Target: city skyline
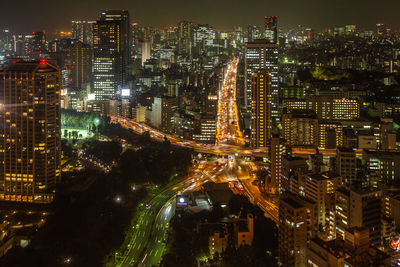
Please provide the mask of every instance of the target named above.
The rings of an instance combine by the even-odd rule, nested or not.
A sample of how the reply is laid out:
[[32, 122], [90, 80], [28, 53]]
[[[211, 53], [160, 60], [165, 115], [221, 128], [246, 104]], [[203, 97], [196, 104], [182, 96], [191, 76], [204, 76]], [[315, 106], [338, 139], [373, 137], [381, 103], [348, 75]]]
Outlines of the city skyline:
[[20, 8], [11, 3], [6, 8], [12, 16], [0, 14], [0, 206], [0, 266], [88, 266], [139, 267], [214, 266], [323, 267], [400, 266], [400, 29], [393, 12], [400, 5], [386, 0], [377, 3], [339, 0], [329, 6], [327, 0], [268, 2], [231, 0], [192, 2], [174, 0], [167, 2], [116, 2], [104, 9], [105, 1], [79, 3], [75, 0], [58, 4], [44, 0], [38, 6], [30, 2]]
[[[56, 5], [46, 0], [40, 6], [26, 1], [21, 9], [20, 2], [9, 2], [6, 9], [0, 10], [0, 25], [13, 31], [26, 32], [42, 30], [52, 31], [57, 30], [66, 30], [70, 28], [72, 20], [96, 20], [100, 11], [106, 9], [127, 9], [131, 15], [131, 21], [147, 26], [164, 27], [177, 24], [179, 20], [190, 20], [200, 23], [208, 23], [214, 25], [219, 30], [227, 30], [236, 25], [241, 26], [252, 24], [263, 25], [262, 17], [266, 15], [275, 15], [279, 17], [279, 27], [291, 27], [297, 25], [302, 25], [314, 28], [322, 28], [350, 24], [356, 24], [366, 28], [374, 28], [375, 23], [385, 23], [391, 28], [396, 29], [400, 28], [400, 23], [397, 19], [396, 10], [400, 9], [400, 3], [392, 0], [383, 0], [378, 6], [375, 2], [358, 0], [347, 3], [341, 1], [337, 4], [327, 6], [327, 1], [308, 0], [306, 4], [290, 0], [282, 2], [266, 2], [258, 0], [244, 5], [238, 0], [213, 2], [209, 0], [203, 1], [201, 5], [195, 7], [178, 0], [156, 3], [146, 2], [133, 1], [128, 3], [124, 1], [115, 1], [111, 4], [104, 1], [89, 2], [81, 3], [77, 0], [67, 1]], [[18, 11], [18, 17], [12, 12], [5, 12], [10, 9]], [[354, 14], [363, 14], [363, 16], [354, 16]]]

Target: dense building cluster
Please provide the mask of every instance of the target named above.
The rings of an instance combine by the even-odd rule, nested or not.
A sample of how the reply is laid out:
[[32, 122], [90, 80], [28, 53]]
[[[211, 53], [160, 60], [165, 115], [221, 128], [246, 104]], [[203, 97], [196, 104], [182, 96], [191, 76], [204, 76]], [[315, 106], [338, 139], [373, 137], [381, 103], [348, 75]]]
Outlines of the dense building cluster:
[[[229, 31], [220, 31], [210, 25], [185, 20], [166, 28], [146, 27], [132, 21], [127, 10], [105, 10], [93, 21], [73, 20], [70, 31], [50, 33], [40, 31], [22, 35], [2, 29], [0, 38], [0, 200], [21, 202], [48, 203], [53, 201], [56, 184], [60, 181], [61, 133], [61, 109], [71, 109], [81, 112], [93, 112], [114, 118], [121, 118], [152, 127], [161, 133], [195, 143], [215, 145], [218, 156], [223, 155], [219, 148], [228, 145], [232, 156], [252, 162], [267, 174], [256, 182], [268, 206], [253, 200], [278, 226], [278, 246], [280, 263], [286, 266], [389, 266], [400, 259], [400, 83], [400, 34], [379, 22], [372, 31], [349, 25], [319, 30], [300, 26], [287, 30], [279, 29], [277, 16], [266, 16], [262, 26], [235, 27]], [[251, 245], [254, 234], [252, 214], [234, 222], [235, 241], [238, 248], [243, 244]], [[228, 241], [226, 225], [220, 222], [210, 235], [210, 254], [225, 251]]]

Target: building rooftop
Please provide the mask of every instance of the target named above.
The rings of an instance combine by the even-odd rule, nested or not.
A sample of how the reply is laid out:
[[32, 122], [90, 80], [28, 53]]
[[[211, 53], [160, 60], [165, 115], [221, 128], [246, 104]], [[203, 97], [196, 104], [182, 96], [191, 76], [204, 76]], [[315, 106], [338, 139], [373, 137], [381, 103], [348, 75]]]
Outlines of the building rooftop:
[[400, 151], [390, 150], [380, 150], [364, 149], [363, 154], [367, 156], [379, 155], [384, 156], [390, 156], [388, 157], [395, 156], [400, 156]]
[[[344, 240], [339, 238], [326, 242], [321, 239], [319, 237], [311, 239], [311, 242], [317, 245], [325, 250], [329, 253], [337, 258], [345, 258], [346, 262], [353, 264], [352, 266], [378, 266], [374, 264], [381, 263], [391, 257], [389, 255], [375, 248], [370, 246], [369, 249], [360, 251], [357, 247], [353, 247], [346, 244]], [[310, 248], [312, 251], [312, 243]]]
[[324, 172], [322, 173], [312, 173], [308, 175], [311, 178], [317, 180], [321, 180], [332, 179], [340, 176], [338, 175], [333, 172]]
[[376, 187], [365, 187], [353, 186], [350, 188], [351, 192], [352, 192], [356, 193], [360, 195], [375, 193], [383, 192], [382, 191], [382, 190]]
[[17, 61], [13, 62], [10, 64], [5, 66], [3, 70], [0, 71], [4, 72], [31, 72], [35, 71], [44, 72], [49, 72], [58, 71], [57, 67], [50, 64], [45, 60], [38, 60], [34, 61]]
[[343, 187], [341, 187], [336, 190], [336, 191], [344, 195], [349, 196], [350, 196], [350, 192], [347, 188]]
[[295, 110], [290, 110], [289, 114], [293, 114], [291, 115], [295, 118], [304, 118], [317, 119], [317, 116], [314, 110], [308, 109], [302, 110], [304, 109], [297, 110], [299, 109], [293, 109]]
[[352, 149], [354, 148], [346, 147], [339, 147], [338, 146], [337, 151], [342, 152], [354, 153], [356, 152]]
[[289, 197], [285, 197], [281, 199], [280, 202], [284, 202], [291, 206], [292, 207], [296, 209], [298, 209], [304, 207], [303, 205], [298, 202], [296, 202], [293, 198]]

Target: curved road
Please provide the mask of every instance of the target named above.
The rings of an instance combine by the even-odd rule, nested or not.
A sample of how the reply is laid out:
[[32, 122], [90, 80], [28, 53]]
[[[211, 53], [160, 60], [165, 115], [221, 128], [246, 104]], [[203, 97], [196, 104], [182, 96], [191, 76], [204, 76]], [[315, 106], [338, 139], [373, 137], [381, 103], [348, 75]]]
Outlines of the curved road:
[[170, 220], [174, 213], [174, 203], [176, 195], [183, 191], [190, 189], [191, 190], [201, 185], [215, 173], [219, 170], [214, 167], [214, 162], [205, 162], [207, 163], [197, 165], [190, 173], [189, 177], [175, 185], [170, 185], [151, 199], [148, 204], [152, 207], [147, 210], [144, 204], [139, 215], [136, 226], [131, 229], [132, 233], [132, 237], [128, 245], [128, 248], [122, 256], [117, 254], [114, 256], [119, 259], [117, 266], [149, 266], [158, 265], [161, 260], [165, 246], [164, 240], [166, 232], [164, 227]]

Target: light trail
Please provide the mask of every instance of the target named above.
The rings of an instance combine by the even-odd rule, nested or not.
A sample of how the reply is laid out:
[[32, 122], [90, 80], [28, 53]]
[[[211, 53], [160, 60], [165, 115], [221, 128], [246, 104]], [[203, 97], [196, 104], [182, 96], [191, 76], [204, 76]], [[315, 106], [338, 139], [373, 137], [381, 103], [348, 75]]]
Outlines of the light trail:
[[221, 88], [218, 94], [219, 98], [218, 103], [217, 126], [216, 140], [216, 144], [234, 144], [239, 146], [243, 146], [245, 144], [245, 140], [239, 126], [239, 118], [237, 105], [236, 100], [236, 77], [238, 61], [240, 61], [236, 57], [228, 66], [228, 68], [224, 78], [223, 86]]

